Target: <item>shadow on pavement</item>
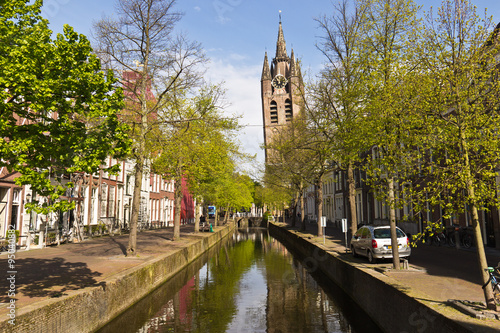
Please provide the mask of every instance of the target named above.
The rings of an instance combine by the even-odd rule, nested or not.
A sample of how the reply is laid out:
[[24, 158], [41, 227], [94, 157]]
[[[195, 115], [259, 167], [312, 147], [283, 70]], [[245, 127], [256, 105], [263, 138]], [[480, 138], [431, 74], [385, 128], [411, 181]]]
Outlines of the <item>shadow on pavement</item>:
[[[95, 278], [101, 275], [101, 273], [90, 270], [85, 263], [79, 262], [67, 262], [64, 258], [57, 258], [45, 259], [28, 258], [16, 260], [16, 266], [21, 267], [17, 272], [15, 284], [19, 287], [24, 295], [30, 297], [59, 297], [64, 291], [80, 289], [91, 286], [97, 286], [98, 284]], [[9, 302], [8, 291], [8, 284], [3, 282], [0, 286], [0, 302]], [[7, 275], [1, 280], [6, 281]]]

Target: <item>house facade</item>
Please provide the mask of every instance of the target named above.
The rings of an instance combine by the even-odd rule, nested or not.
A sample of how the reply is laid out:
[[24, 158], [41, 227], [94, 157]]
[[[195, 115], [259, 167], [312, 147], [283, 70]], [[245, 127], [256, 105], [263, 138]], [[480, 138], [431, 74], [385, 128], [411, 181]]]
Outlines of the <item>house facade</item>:
[[[444, 227], [448, 229], [458, 226], [467, 228], [473, 225], [470, 211], [465, 206], [465, 213], [455, 215], [450, 218], [444, 218], [445, 214], [441, 207], [426, 207], [425, 212], [415, 212], [411, 204], [396, 209], [396, 221], [398, 226], [408, 233], [413, 235], [425, 232], [426, 221], [442, 221]], [[351, 220], [349, 209], [347, 182], [347, 172], [340, 169], [329, 171], [324, 177], [323, 183], [323, 215], [332, 225], [340, 226], [343, 218]], [[384, 201], [378, 200], [366, 182], [367, 176], [364, 171], [358, 169], [354, 172], [356, 193], [355, 197], [356, 215], [358, 224], [389, 225], [389, 207]], [[493, 206], [491, 209], [479, 211], [479, 216], [482, 233], [482, 237], [485, 246], [500, 249], [500, 211]], [[315, 185], [309, 185], [304, 192], [305, 204], [305, 215], [309, 220], [316, 221], [315, 199]], [[500, 184], [500, 173], [497, 177], [497, 184]]]

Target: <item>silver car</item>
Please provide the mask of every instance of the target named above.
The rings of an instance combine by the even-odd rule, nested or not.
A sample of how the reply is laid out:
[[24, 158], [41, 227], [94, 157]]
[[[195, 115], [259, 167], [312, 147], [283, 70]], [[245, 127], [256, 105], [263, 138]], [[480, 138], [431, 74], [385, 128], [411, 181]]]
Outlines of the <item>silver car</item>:
[[[393, 259], [390, 230], [390, 226], [361, 226], [354, 235], [351, 241], [351, 252], [355, 258], [359, 255], [366, 256], [370, 263], [374, 263], [379, 259]], [[396, 227], [399, 253], [400, 258], [409, 258], [411, 251], [409, 240], [405, 233], [400, 228]]]

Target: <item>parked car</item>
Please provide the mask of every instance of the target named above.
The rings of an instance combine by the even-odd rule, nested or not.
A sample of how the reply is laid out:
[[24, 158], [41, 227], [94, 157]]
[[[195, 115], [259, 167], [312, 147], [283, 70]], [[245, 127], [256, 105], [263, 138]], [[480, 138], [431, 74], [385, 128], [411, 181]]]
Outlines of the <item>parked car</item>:
[[[361, 226], [354, 235], [351, 241], [351, 252], [355, 258], [359, 255], [366, 256], [370, 263], [374, 263], [379, 259], [393, 259], [390, 230], [390, 226]], [[396, 227], [398, 243], [399, 257], [409, 259], [411, 253], [411, 249], [408, 237], [399, 227]]]

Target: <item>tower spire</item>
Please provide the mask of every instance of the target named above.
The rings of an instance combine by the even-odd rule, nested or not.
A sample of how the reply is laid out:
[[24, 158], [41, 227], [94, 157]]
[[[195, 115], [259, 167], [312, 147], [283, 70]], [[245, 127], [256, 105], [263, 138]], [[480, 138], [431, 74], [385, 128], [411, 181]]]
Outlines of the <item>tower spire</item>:
[[261, 81], [264, 80], [271, 80], [271, 77], [270, 68], [267, 55], [267, 51], [266, 50], [265, 56], [263, 68], [261, 79]]
[[296, 76], [296, 66], [294, 52], [292, 47], [290, 59], [290, 76]]
[[279, 22], [278, 41], [277, 39], [276, 53], [275, 60], [277, 61], [281, 61], [288, 60], [286, 49], [286, 43], [284, 37], [281, 20], [281, 10], [280, 13], [279, 18], [280, 18]]

